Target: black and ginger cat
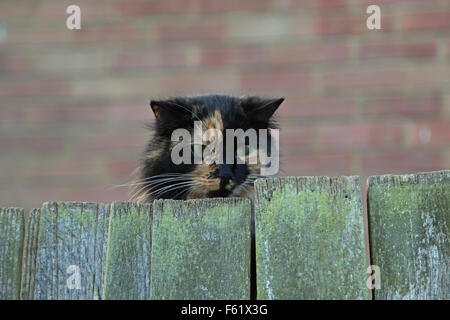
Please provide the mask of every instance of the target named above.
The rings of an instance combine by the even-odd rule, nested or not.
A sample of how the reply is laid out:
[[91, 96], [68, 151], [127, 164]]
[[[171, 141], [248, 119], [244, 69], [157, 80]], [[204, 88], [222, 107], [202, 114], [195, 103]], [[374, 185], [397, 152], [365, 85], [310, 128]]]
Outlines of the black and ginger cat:
[[[261, 163], [230, 163], [226, 161], [221, 164], [214, 163], [210, 164], [204, 163], [199, 164], [189, 163], [174, 164], [171, 157], [172, 150], [177, 143], [171, 140], [173, 131], [180, 128], [187, 129], [193, 136], [194, 132], [194, 121], [200, 121], [203, 130], [216, 129], [222, 132], [225, 138], [225, 129], [256, 129], [273, 129], [277, 128], [272, 116], [284, 99], [267, 99], [253, 96], [245, 97], [237, 97], [226, 95], [207, 95], [203, 96], [181, 97], [149, 102], [156, 118], [156, 122], [152, 127], [153, 135], [147, 146], [142, 162], [138, 171], [138, 176], [131, 191], [131, 200], [139, 202], [150, 202], [154, 199], [186, 199], [220, 197], [253, 197], [253, 181], [260, 176]], [[257, 152], [259, 152], [260, 141], [258, 136]], [[271, 139], [270, 130], [266, 139]]]

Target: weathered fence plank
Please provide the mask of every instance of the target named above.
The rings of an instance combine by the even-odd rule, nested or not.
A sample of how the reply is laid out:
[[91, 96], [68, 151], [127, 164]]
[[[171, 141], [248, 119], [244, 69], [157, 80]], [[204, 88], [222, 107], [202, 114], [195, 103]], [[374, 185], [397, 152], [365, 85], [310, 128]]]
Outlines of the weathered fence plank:
[[20, 292], [21, 275], [22, 257], [24, 237], [24, 213], [23, 209], [15, 208], [0, 208], [0, 300], [18, 299]]
[[154, 214], [152, 243], [151, 299], [250, 299], [250, 262], [251, 238], [250, 234], [251, 216], [251, 205], [248, 199], [220, 199], [180, 201], [168, 200], [159, 200], [154, 203]]
[[24, 300], [28, 300], [33, 299], [34, 293], [34, 289], [36, 269], [36, 261], [37, 245], [39, 226], [40, 213], [40, 209], [32, 209], [29, 216], [28, 225], [26, 233], [26, 241], [24, 251], [24, 263], [22, 273], [21, 292], [20, 297]]
[[106, 267], [106, 275], [104, 291], [104, 298], [117, 300], [122, 299], [150, 299], [151, 245], [152, 215], [152, 210], [151, 205], [141, 205], [133, 203], [115, 202], [112, 206], [111, 210]]
[[450, 170], [410, 175], [387, 175], [370, 177], [368, 181], [369, 185], [368, 196], [369, 228], [372, 264], [380, 267], [381, 279], [381, 288], [375, 291], [375, 299], [450, 299], [450, 178]]
[[109, 205], [105, 204], [65, 202], [66, 203], [44, 203], [40, 212], [30, 224], [28, 239], [30, 239], [28, 244], [27, 253], [35, 262], [27, 261], [22, 278], [26, 280], [22, 296], [31, 299], [101, 299], [103, 291], [104, 271], [107, 243], [107, 233], [109, 221]]
[[255, 214], [257, 281], [257, 299], [366, 299], [370, 296], [366, 284], [366, 268], [362, 203], [360, 181], [359, 177], [284, 177], [286, 178], [263, 179], [256, 181], [256, 203]]

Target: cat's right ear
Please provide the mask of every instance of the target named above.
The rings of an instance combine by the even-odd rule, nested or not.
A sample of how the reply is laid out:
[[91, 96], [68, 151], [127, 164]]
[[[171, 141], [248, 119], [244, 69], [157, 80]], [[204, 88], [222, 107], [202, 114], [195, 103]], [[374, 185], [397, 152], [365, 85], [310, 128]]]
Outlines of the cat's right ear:
[[183, 106], [178, 103], [172, 101], [166, 100], [151, 100], [150, 105], [154, 114], [156, 119], [160, 121], [168, 120], [173, 121], [183, 119], [191, 114], [190, 110], [184, 106]]
[[175, 104], [167, 100], [150, 100], [150, 105], [155, 116], [155, 117], [158, 121], [173, 120], [177, 117], [177, 113], [178, 109]]
[[167, 112], [164, 101], [159, 101], [151, 100], [150, 103], [151, 108], [157, 120], [161, 120], [163, 117], [166, 112], [167, 114]]

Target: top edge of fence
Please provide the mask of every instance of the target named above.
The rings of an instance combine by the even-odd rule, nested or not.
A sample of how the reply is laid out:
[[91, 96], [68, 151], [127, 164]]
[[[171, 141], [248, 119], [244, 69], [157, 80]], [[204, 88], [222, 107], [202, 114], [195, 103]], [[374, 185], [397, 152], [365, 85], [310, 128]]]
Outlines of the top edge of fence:
[[356, 184], [360, 183], [361, 179], [359, 175], [352, 175], [350, 176], [283, 176], [262, 178], [258, 178], [255, 182], [255, 186], [257, 187], [265, 185], [269, 182], [308, 182], [308, 184], [319, 184], [330, 183], [332, 184], [345, 182], [346, 183], [356, 183]]
[[116, 200], [110, 203], [109, 204], [112, 206], [124, 206], [128, 205], [147, 206], [151, 206], [153, 202], [136, 202], [126, 201]]
[[3, 212], [9, 211], [11, 215], [12, 214], [14, 213], [17, 214], [22, 214], [24, 213], [24, 209], [19, 207], [1, 207], [0, 205], [0, 210], [5, 211]]
[[43, 203], [42, 204], [42, 208], [56, 207], [57, 209], [59, 206], [72, 207], [77, 207], [81, 206], [84, 208], [95, 207], [106, 206], [110, 206], [110, 203], [83, 201], [47, 201]]
[[283, 176], [261, 177], [256, 180], [263, 180], [282, 179], [286, 178], [293, 179], [313, 179], [311, 178], [320, 179], [341, 179], [339, 178], [348, 179], [353, 179], [358, 178], [361, 176], [359, 175], [329, 175], [331, 176], [325, 175], [320, 175], [300, 176], [295, 176], [289, 175], [291, 176]]
[[247, 198], [237, 197], [218, 197], [214, 198], [210, 198], [192, 199], [185, 200], [165, 199], [156, 199], [152, 202], [154, 206], [161, 204], [173, 203], [176, 204], [190, 204], [197, 205], [215, 203], [232, 204], [240, 202], [244, 202], [251, 201]]
[[405, 174], [389, 174], [372, 176], [368, 177], [367, 182], [369, 187], [373, 185], [380, 184], [391, 184], [395, 185], [410, 184], [414, 184], [433, 183], [437, 182], [450, 181], [450, 170], [441, 170], [439, 171], [421, 172], [417, 173]]

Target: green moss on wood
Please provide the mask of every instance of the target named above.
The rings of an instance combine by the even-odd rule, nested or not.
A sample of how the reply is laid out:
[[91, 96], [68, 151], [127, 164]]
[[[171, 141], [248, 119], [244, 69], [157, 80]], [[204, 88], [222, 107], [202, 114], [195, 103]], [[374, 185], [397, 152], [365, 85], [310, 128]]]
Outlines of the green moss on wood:
[[151, 247], [152, 213], [151, 205], [141, 205], [132, 203], [116, 202], [112, 206], [109, 230], [107, 260], [104, 294], [104, 299], [150, 299]]
[[217, 199], [182, 201], [166, 200], [155, 201], [152, 245], [151, 299], [250, 299], [250, 236], [251, 206], [248, 199], [234, 199]]
[[337, 178], [321, 177], [285, 177], [287, 178], [263, 179], [256, 182], [257, 197], [255, 214], [256, 228], [257, 299], [368, 299], [368, 291], [366, 285], [366, 270], [363, 219], [360, 184], [358, 177], [341, 177]]
[[381, 272], [381, 289], [375, 291], [375, 299], [450, 299], [450, 240], [450, 171], [442, 171], [410, 175], [389, 175], [369, 177], [368, 203], [370, 234], [370, 241], [372, 264], [380, 266]]
[[[107, 233], [109, 221], [109, 205], [104, 204], [65, 202], [63, 203], [44, 203], [39, 218], [39, 227], [36, 246], [31, 247], [35, 252], [30, 254], [36, 257], [35, 267], [28, 269], [35, 275], [23, 275], [35, 281], [28, 286], [35, 289], [29, 295], [36, 299], [102, 299], [107, 242]], [[67, 280], [74, 273], [68, 273], [67, 268], [71, 266], [76, 266], [80, 269], [81, 281], [81, 289], [72, 289], [67, 286]]]
[[0, 300], [9, 300], [18, 299], [20, 294], [21, 272], [24, 237], [24, 213], [23, 209], [15, 208], [0, 208]]
[[26, 241], [24, 251], [24, 264], [22, 270], [21, 292], [20, 297], [23, 300], [30, 300], [34, 299], [34, 290], [36, 267], [36, 259], [40, 214], [40, 209], [32, 209], [29, 216], [25, 239]]

